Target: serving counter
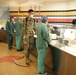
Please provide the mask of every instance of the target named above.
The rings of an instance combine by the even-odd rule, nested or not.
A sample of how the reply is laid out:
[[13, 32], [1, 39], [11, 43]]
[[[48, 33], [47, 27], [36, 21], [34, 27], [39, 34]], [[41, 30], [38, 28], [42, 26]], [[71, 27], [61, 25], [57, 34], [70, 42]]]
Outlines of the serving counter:
[[[7, 31], [5, 30], [0, 30], [0, 42], [7, 43], [8, 42], [7, 37]], [[16, 34], [14, 32], [13, 44], [15, 47], [16, 45], [16, 41], [15, 43], [16, 39]], [[22, 40], [21, 48], [23, 48], [23, 42]]]
[[[64, 44], [62, 44], [60, 42], [57, 41], [55, 44], [50, 43], [51, 46], [53, 47], [52, 52], [54, 49], [58, 51], [58, 50], [60, 50], [61, 54], [60, 54], [60, 58], [58, 58], [58, 60], [56, 61], [57, 65], [59, 65], [59, 68], [58, 68], [58, 75], [76, 75], [76, 65], [75, 64], [76, 64], [76, 45], [66, 46]], [[56, 51], [55, 52], [54, 54], [59, 55]], [[60, 65], [57, 63], [57, 61], [59, 61], [60, 62]], [[56, 49], [56, 48], [58, 48]], [[57, 49], [58, 49], [58, 50]], [[57, 53], [57, 54], [56, 53]], [[57, 70], [57, 69], [56, 70]]]
[[[53, 43], [54, 40], [53, 39], [50, 44], [49, 42], [49, 45], [46, 58], [45, 62], [45, 66], [46, 64], [48, 66], [50, 70], [52, 70], [56, 73], [58, 73], [58, 75], [76, 75], [76, 69], [75, 71], [76, 67], [76, 52], [75, 48], [76, 50], [75, 45], [71, 46], [65, 46], [57, 40], [55, 40], [57, 42], [54, 44]], [[7, 35], [6, 31], [2, 30], [0, 30], [0, 42], [4, 42], [7, 43]], [[32, 53], [36, 58], [37, 56], [36, 43], [35, 44], [36, 40], [36, 37], [34, 40], [34, 50], [31, 51], [31, 55]], [[15, 36], [14, 39], [13, 45], [15, 46]], [[23, 43], [22, 41], [21, 47], [23, 48]]]

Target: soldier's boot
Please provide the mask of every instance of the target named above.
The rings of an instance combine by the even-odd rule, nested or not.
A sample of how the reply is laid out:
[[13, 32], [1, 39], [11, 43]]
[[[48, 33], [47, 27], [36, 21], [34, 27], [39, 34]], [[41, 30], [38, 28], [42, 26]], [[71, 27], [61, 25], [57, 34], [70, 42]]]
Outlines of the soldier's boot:
[[32, 61], [29, 57], [26, 57], [26, 64], [29, 65]]

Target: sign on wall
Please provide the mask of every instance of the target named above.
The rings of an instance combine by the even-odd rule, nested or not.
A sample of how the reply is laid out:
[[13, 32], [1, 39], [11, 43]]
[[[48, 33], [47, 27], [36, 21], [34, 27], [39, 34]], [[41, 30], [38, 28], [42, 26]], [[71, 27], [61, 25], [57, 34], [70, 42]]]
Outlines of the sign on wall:
[[3, 27], [5, 29], [6, 22], [9, 18], [9, 8], [7, 7], [0, 6], [0, 29]]

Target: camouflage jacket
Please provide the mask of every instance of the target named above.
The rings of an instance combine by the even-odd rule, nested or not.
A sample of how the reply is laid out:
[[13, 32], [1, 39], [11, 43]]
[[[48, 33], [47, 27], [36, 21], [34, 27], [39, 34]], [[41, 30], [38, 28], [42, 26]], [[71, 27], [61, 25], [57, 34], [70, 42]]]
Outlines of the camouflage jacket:
[[[36, 23], [33, 18], [29, 18], [28, 16], [26, 21], [26, 18], [23, 20], [23, 33], [24, 35], [30, 35], [33, 31], [36, 30]], [[26, 22], [27, 21], [27, 22]]]

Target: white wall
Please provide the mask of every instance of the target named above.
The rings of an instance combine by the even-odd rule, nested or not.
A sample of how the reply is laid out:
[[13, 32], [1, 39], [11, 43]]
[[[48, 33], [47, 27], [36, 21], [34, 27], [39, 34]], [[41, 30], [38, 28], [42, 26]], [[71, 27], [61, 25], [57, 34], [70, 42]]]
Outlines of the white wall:
[[[45, 3], [40, 6], [40, 10], [67, 10], [67, 2], [51, 2], [53, 3], [49, 2], [51, 3]], [[26, 10], [30, 9], [30, 7], [32, 7], [32, 9], [36, 10], [35, 9], [35, 6], [28, 6], [26, 7], [27, 6], [23, 7], [25, 6], [21, 7], [22, 12], [23, 11], [28, 11]], [[18, 7], [10, 7], [10, 11], [17, 11], [18, 9]], [[36, 9], [37, 10], [39, 10], [39, 6], [37, 4]]]
[[[44, 3], [40, 6], [40, 10], [63, 10], [76, 9], [76, 0], [69, 0], [68, 2], [64, 1], [60, 2], [52, 2], [48, 3], [50, 2]], [[32, 6], [28, 5], [30, 6], [25, 6], [21, 7], [21, 11], [28, 11], [26, 10], [30, 9], [30, 7], [35, 10], [35, 6]], [[9, 10], [12, 11], [17, 11], [18, 9], [18, 7], [10, 7]], [[39, 6], [37, 4], [36, 9], [37, 10], [39, 11]]]
[[41, 7], [41, 10], [67, 10], [67, 2], [54, 2], [52, 3], [48, 3], [46, 4], [45, 2], [44, 6]]
[[68, 9], [76, 9], [76, 0], [70, 0], [72, 1], [68, 1]]
[[[35, 9], [35, 6], [23, 6], [22, 8], [21, 6], [21, 11], [28, 11], [28, 9], [33, 8], [31, 9], [38, 10], [39, 10], [39, 6], [38, 5]], [[9, 7], [9, 11], [18, 11], [18, 7]]]
[[18, 7], [9, 7], [9, 11], [18, 11]]

